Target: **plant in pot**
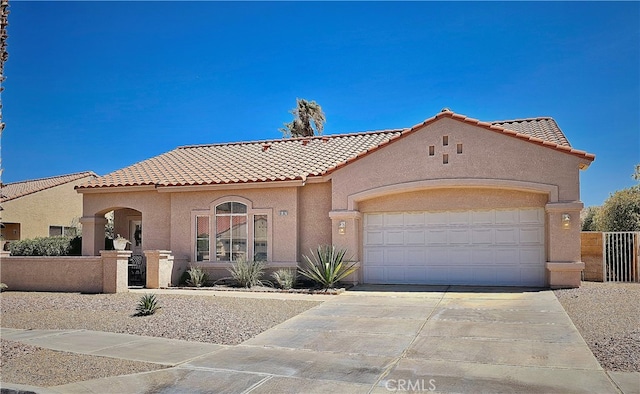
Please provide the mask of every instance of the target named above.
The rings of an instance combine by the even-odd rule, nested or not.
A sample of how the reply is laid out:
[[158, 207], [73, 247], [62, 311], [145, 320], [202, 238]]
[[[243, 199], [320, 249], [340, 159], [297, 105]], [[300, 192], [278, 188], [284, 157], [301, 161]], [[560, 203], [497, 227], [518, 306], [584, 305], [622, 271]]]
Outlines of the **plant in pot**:
[[115, 250], [119, 250], [121, 251], [126, 249], [127, 244], [130, 244], [130, 241], [123, 237], [118, 234], [117, 234], [116, 238], [113, 239], [113, 243]]

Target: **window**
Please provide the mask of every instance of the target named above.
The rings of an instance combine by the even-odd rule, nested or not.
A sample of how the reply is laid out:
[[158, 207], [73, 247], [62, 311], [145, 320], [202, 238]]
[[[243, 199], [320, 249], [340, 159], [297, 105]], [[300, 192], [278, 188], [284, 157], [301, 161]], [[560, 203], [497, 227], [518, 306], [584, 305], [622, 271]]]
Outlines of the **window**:
[[51, 237], [58, 236], [62, 236], [63, 232], [63, 226], [49, 226], [49, 236]]
[[208, 261], [231, 262], [243, 259], [261, 261], [268, 261], [271, 255], [270, 246], [270, 221], [271, 209], [252, 209], [249, 201], [245, 202], [223, 200], [223, 202], [213, 202], [208, 210], [198, 210], [192, 212], [193, 260], [198, 261]]
[[254, 261], [267, 261], [267, 237], [268, 233], [267, 222], [267, 215], [254, 215]]
[[49, 237], [60, 236], [75, 236], [75, 228], [71, 227], [61, 226], [49, 226]]
[[210, 260], [209, 228], [209, 216], [196, 216], [196, 261], [206, 261]]
[[247, 217], [247, 205], [237, 202], [228, 202], [216, 206], [215, 211], [216, 256], [216, 261], [234, 261], [247, 258], [247, 242], [248, 234]]

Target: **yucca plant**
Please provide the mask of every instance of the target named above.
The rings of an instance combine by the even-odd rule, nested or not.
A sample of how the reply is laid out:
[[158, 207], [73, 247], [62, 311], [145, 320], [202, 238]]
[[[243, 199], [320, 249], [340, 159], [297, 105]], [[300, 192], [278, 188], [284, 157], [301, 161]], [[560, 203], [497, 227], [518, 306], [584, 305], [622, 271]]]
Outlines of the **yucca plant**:
[[239, 286], [248, 288], [259, 285], [264, 285], [261, 279], [264, 273], [265, 263], [261, 261], [248, 261], [244, 259], [239, 259], [234, 262], [228, 270], [230, 273], [232, 278], [236, 281]]
[[155, 294], [144, 294], [140, 299], [137, 306], [136, 311], [137, 311], [136, 316], [146, 316], [154, 314], [157, 310], [161, 308], [158, 303]]
[[311, 250], [311, 258], [305, 255], [303, 257], [306, 263], [306, 267], [299, 268], [298, 270], [301, 275], [317, 283], [325, 289], [332, 288], [338, 282], [345, 278], [356, 270], [355, 263], [349, 263], [343, 260], [346, 253], [346, 249], [337, 249], [332, 245], [320, 245], [315, 252]]
[[290, 269], [279, 269], [272, 274], [272, 277], [279, 287], [283, 289], [288, 290], [292, 288], [295, 284], [297, 279], [297, 274], [296, 270]]
[[206, 274], [201, 267], [191, 266], [187, 272], [189, 277], [186, 281], [186, 285], [194, 287], [202, 287], [206, 280]]

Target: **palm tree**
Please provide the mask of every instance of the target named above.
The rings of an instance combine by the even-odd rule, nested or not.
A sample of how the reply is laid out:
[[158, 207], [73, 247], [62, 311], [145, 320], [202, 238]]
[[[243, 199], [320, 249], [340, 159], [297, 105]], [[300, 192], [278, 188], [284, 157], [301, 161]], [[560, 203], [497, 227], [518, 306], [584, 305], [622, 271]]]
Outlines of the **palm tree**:
[[322, 110], [321, 106], [314, 101], [308, 101], [304, 99], [297, 99], [297, 107], [290, 111], [294, 115], [294, 119], [290, 122], [284, 124], [284, 127], [279, 129], [283, 134], [284, 137], [304, 137], [318, 135], [322, 134], [325, 121], [325, 115]]

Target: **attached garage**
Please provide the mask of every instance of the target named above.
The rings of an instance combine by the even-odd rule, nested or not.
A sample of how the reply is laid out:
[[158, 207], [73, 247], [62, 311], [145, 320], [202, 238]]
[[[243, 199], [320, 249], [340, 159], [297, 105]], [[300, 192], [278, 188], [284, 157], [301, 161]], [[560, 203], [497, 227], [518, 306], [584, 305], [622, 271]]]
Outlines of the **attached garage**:
[[365, 283], [414, 284], [502, 285], [509, 286], [545, 286], [545, 211], [541, 208], [521, 208], [517, 209], [423, 212], [385, 212], [364, 214], [363, 229], [363, 279]]

